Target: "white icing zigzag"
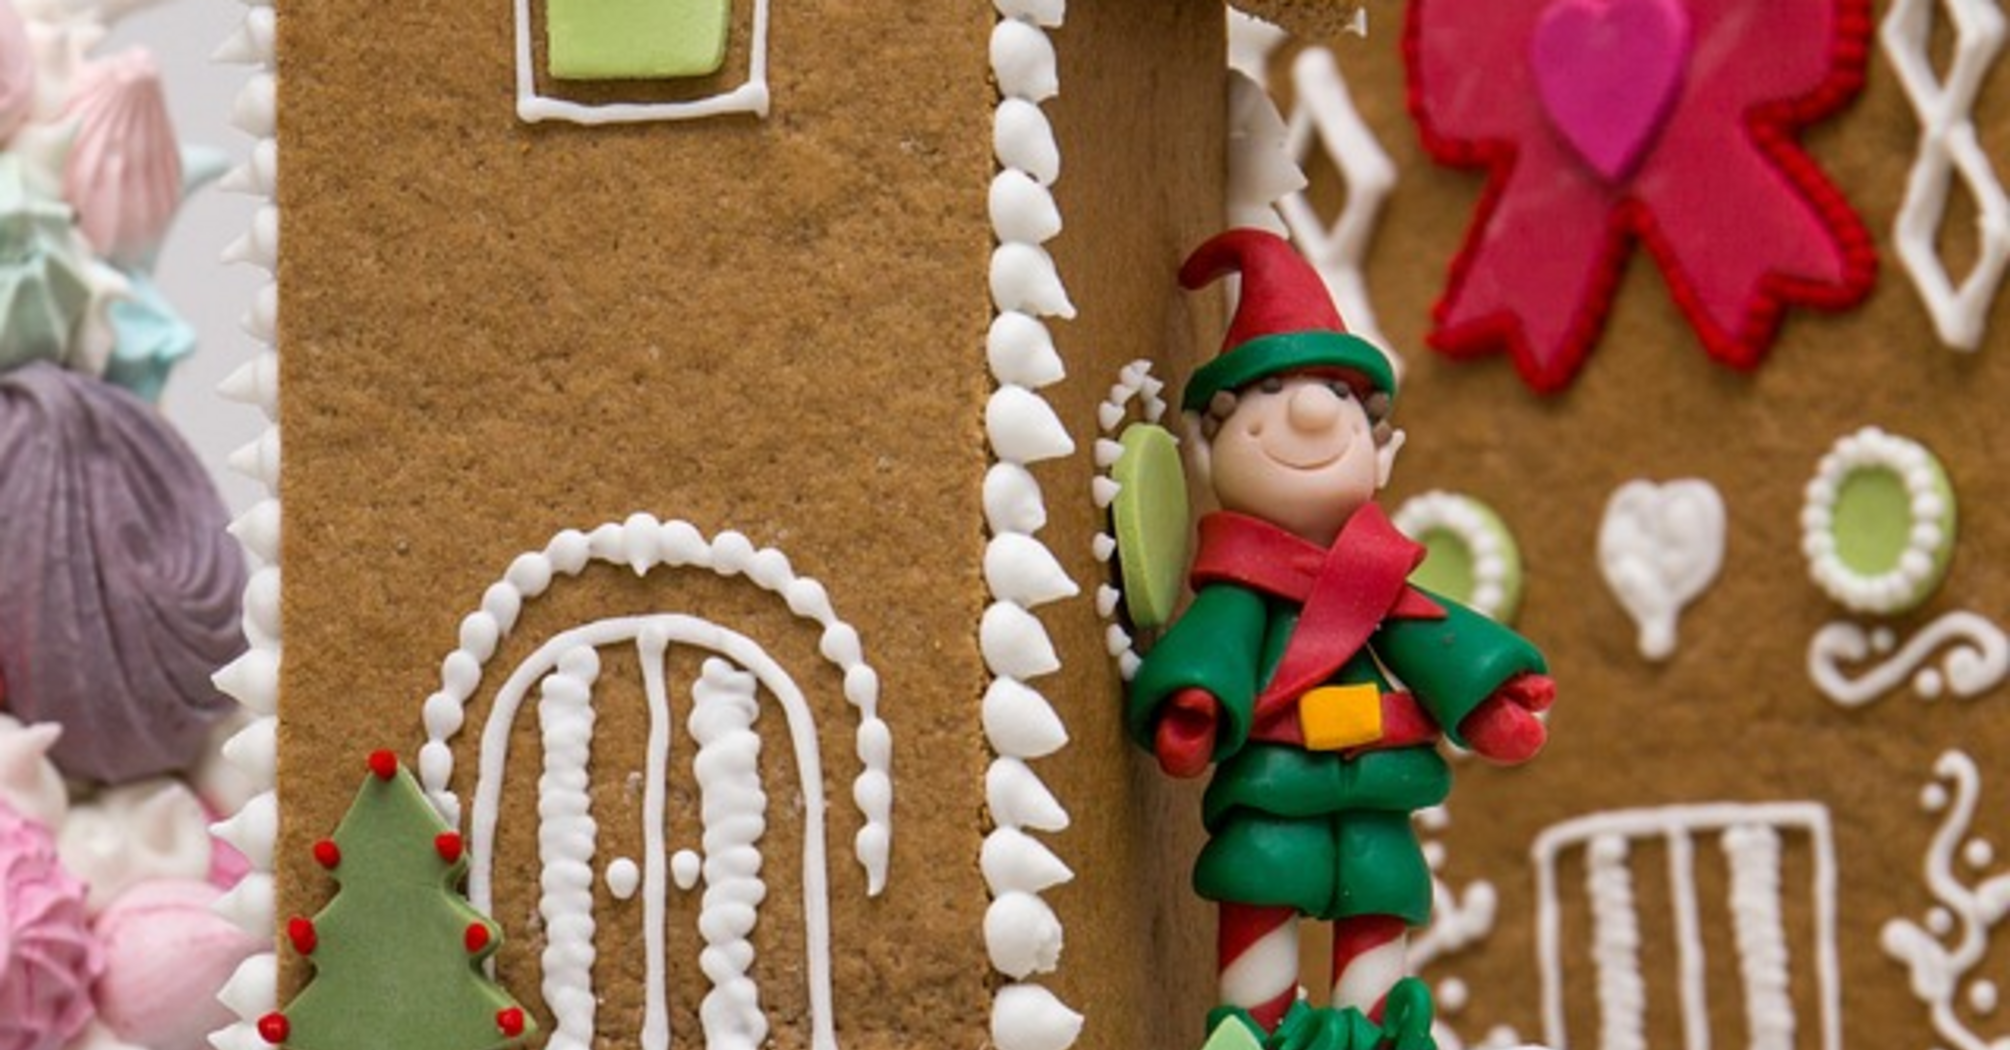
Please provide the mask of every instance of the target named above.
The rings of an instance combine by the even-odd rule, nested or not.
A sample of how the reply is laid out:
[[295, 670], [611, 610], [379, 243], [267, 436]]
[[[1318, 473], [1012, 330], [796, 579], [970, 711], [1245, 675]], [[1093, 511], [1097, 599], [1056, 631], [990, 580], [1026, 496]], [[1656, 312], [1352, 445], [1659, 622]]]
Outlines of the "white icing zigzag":
[[[1997, 0], [1896, 0], [1879, 31], [1882, 45], [1921, 122], [1920, 144], [1895, 226], [1894, 239], [1899, 257], [1910, 272], [1942, 341], [1955, 349], [1975, 351], [1984, 339], [1989, 312], [2010, 259], [2010, 201], [1978, 139], [1972, 115], [1977, 96], [2003, 45], [2007, 22]], [[1966, 277], [1956, 286], [1938, 252], [1938, 232], [1944, 218], [1949, 191], [1958, 176], [1976, 205], [1978, 255]], [[1954, 31], [1953, 59], [1944, 82], [1937, 76], [1931, 56], [1933, 22], [1940, 7], [1950, 14]]]
[[1906, 919], [1891, 919], [1881, 930], [1880, 943], [1886, 953], [1907, 967], [1914, 996], [1927, 1006], [1934, 1031], [1956, 1050], [1988, 1050], [2001, 1044], [2003, 1039], [1985, 1039], [1970, 1028], [1956, 1002], [1965, 991], [1968, 1005], [1978, 1013], [1988, 1013], [1998, 999], [1996, 985], [1976, 973], [1990, 950], [1995, 931], [2010, 910], [2010, 874], [1999, 873], [1970, 885], [1954, 873], [1956, 852], [1969, 867], [1980, 870], [1993, 866], [1995, 853], [1984, 838], [1970, 838], [1979, 792], [1979, 772], [1973, 759], [1959, 750], [1948, 750], [1939, 757], [1933, 769], [1938, 781], [1921, 792], [1924, 809], [1946, 814], [1932, 841], [1925, 859], [1925, 881], [1938, 904], [1928, 911], [1923, 925]]
[[[244, 785], [255, 792], [236, 818], [216, 825], [215, 832], [249, 857], [253, 871], [215, 905], [219, 914], [256, 937], [270, 938], [276, 924], [273, 901], [272, 851], [278, 821], [275, 789], [277, 708], [282, 650], [278, 603], [280, 538], [278, 428], [277, 286], [278, 218], [276, 202], [261, 208], [250, 235], [227, 251], [227, 257], [261, 267], [275, 276], [259, 293], [242, 326], [267, 347], [225, 381], [219, 391], [225, 398], [260, 408], [271, 425], [259, 439], [231, 459], [266, 485], [269, 496], [230, 525], [256, 569], [248, 582], [244, 613], [249, 650], [215, 677], [217, 688], [244, 704], [252, 717], [223, 748], [224, 757], [242, 773]], [[254, 69], [237, 100], [232, 121], [255, 139], [250, 160], [224, 177], [223, 188], [273, 200], [277, 182], [276, 89], [273, 43], [276, 17], [270, 0], [248, 0], [243, 24], [218, 51], [217, 60], [245, 64]], [[247, 958], [218, 997], [240, 1021], [210, 1036], [218, 1050], [269, 1050], [254, 1023], [277, 1008], [277, 957], [269, 951]]]
[[1816, 803], [1718, 804], [1683, 805], [1593, 814], [1545, 829], [1532, 847], [1537, 879], [1537, 932], [1546, 1046], [1567, 1046], [1560, 859], [1566, 852], [1582, 852], [1592, 929], [1601, 1046], [1608, 1049], [1645, 1046], [1645, 988], [1640, 969], [1639, 909], [1649, 903], [1637, 895], [1631, 869], [1634, 843], [1659, 843], [1666, 851], [1684, 1046], [1706, 1048], [1713, 1025], [1705, 977], [1709, 966], [1701, 928], [1696, 839], [1716, 834], [1730, 868], [1729, 895], [1750, 1047], [1772, 1050], [1791, 1045], [1795, 1024], [1787, 942], [1782, 919], [1781, 843], [1788, 834], [1807, 842], [1814, 862], [1808, 890], [1812, 898], [1815, 1000], [1820, 1005], [1820, 1050], [1840, 1048], [1840, 971], [1836, 945], [1837, 875], [1833, 836], [1827, 809]]
[[986, 345], [996, 387], [986, 408], [986, 431], [995, 462], [984, 481], [984, 503], [991, 539], [984, 566], [992, 599], [979, 624], [980, 651], [995, 682], [987, 692], [984, 713], [988, 741], [997, 758], [987, 775], [987, 795], [995, 828], [985, 839], [982, 862], [994, 898], [985, 921], [986, 946], [993, 966], [1012, 979], [994, 997], [990, 1029], [997, 1050], [1065, 1050], [1078, 1037], [1083, 1019], [1045, 988], [1024, 979], [1056, 968], [1061, 946], [1060, 923], [1036, 893], [1072, 874], [1026, 831], [1065, 828], [1067, 815], [1026, 763], [1066, 744], [1065, 728], [1030, 680], [1059, 670], [1059, 659], [1033, 607], [1076, 595], [1080, 590], [1036, 534], [1047, 518], [1031, 464], [1073, 454], [1074, 440], [1038, 389], [1062, 379], [1064, 370], [1042, 319], [1076, 314], [1045, 243], [1062, 229], [1049, 187], [1060, 174], [1059, 147], [1039, 104], [1059, 92], [1057, 59], [1046, 31], [1062, 25], [1066, 0], [994, 0], [998, 15], [989, 53], [1000, 96], [993, 127], [994, 151], [1000, 166], [989, 197], [996, 246], [988, 280], [996, 314]]
[[[1919, 630], [1900, 647], [1889, 627], [1870, 629], [1848, 622], [1834, 622], [1820, 629], [1811, 641], [1808, 656], [1809, 677], [1821, 692], [1838, 705], [1851, 708], [1869, 705], [1909, 680], [1915, 692], [1923, 699], [1934, 700], [1950, 690], [1957, 699], [1971, 699], [1994, 689], [2010, 676], [2010, 639], [1998, 625], [1971, 611], [1955, 611], [1943, 615]], [[1853, 678], [1844, 672], [1844, 665], [1861, 663], [1878, 655], [1885, 659]], [[1928, 664], [1945, 647], [1937, 667]]]

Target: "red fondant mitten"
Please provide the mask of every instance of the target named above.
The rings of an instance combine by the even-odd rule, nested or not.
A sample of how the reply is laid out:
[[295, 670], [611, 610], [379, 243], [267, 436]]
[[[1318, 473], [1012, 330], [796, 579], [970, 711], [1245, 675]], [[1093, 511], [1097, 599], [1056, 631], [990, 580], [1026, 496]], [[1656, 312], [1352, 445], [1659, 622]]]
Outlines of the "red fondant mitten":
[[1185, 688], [1172, 696], [1159, 720], [1154, 737], [1154, 751], [1161, 767], [1168, 775], [1180, 778], [1193, 778], [1204, 772], [1212, 758], [1217, 736], [1219, 706], [1214, 697], [1201, 688]]
[[1468, 715], [1458, 729], [1473, 751], [1485, 758], [1503, 764], [1517, 764], [1527, 761], [1540, 751], [1546, 739], [1546, 727], [1536, 715], [1554, 703], [1555, 684], [1547, 675], [1523, 674], [1509, 679]]

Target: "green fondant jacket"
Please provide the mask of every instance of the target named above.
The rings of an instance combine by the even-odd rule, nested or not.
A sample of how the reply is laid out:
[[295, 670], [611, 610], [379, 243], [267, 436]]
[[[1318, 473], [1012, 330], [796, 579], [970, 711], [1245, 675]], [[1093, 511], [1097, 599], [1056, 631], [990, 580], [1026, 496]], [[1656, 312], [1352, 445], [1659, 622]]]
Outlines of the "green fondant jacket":
[[[1443, 802], [1449, 788], [1449, 769], [1433, 745], [1350, 752], [1316, 751], [1294, 744], [1251, 741], [1255, 704], [1298, 625], [1300, 606], [1231, 582], [1203, 586], [1189, 609], [1143, 661], [1129, 691], [1125, 724], [1134, 741], [1150, 750], [1162, 706], [1183, 689], [1200, 688], [1219, 701], [1216, 771], [1205, 796], [1204, 821], [1213, 839], [1196, 866], [1195, 885], [1205, 898], [1259, 904], [1289, 904], [1324, 919], [1353, 914], [1393, 914], [1421, 924], [1429, 915], [1429, 877], [1409, 826], [1409, 813]], [[1445, 610], [1443, 618], [1386, 619], [1326, 684], [1370, 683], [1389, 690], [1382, 666], [1395, 675], [1449, 738], [1461, 744], [1456, 727], [1500, 685], [1517, 674], [1544, 672], [1542, 656], [1518, 634], [1454, 602], [1426, 595]]]

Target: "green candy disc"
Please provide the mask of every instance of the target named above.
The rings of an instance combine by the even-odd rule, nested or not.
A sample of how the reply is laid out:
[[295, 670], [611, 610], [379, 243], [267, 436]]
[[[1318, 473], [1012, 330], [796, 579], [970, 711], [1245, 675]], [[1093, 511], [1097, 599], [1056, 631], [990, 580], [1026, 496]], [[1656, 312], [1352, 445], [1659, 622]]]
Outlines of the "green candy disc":
[[1948, 477], [1938, 459], [1916, 442], [1869, 427], [1842, 438], [1821, 461], [1808, 487], [1802, 517], [1802, 543], [1814, 581], [1833, 599], [1855, 612], [1886, 615], [1906, 612], [1925, 602], [1945, 578], [1956, 540], [1956, 500]]
[[1190, 537], [1190, 513], [1187, 487], [1176, 438], [1157, 424], [1139, 423], [1126, 428], [1119, 439], [1124, 451], [1112, 468], [1112, 477], [1120, 487], [1111, 510], [1126, 607], [1133, 625], [1147, 629], [1162, 627], [1171, 620], [1187, 567]]

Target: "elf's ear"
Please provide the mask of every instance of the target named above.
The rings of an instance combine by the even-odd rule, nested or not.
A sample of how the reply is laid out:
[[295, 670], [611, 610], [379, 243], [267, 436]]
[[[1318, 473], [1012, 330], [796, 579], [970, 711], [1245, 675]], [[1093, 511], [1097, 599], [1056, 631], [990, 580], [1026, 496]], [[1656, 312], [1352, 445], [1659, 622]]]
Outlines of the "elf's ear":
[[1205, 488], [1212, 490], [1211, 443], [1203, 433], [1201, 413], [1188, 411], [1181, 414], [1186, 437], [1184, 445], [1195, 479]]
[[1399, 429], [1391, 434], [1389, 440], [1377, 449], [1377, 489], [1386, 487], [1392, 475], [1394, 462], [1406, 439], [1406, 433]]

